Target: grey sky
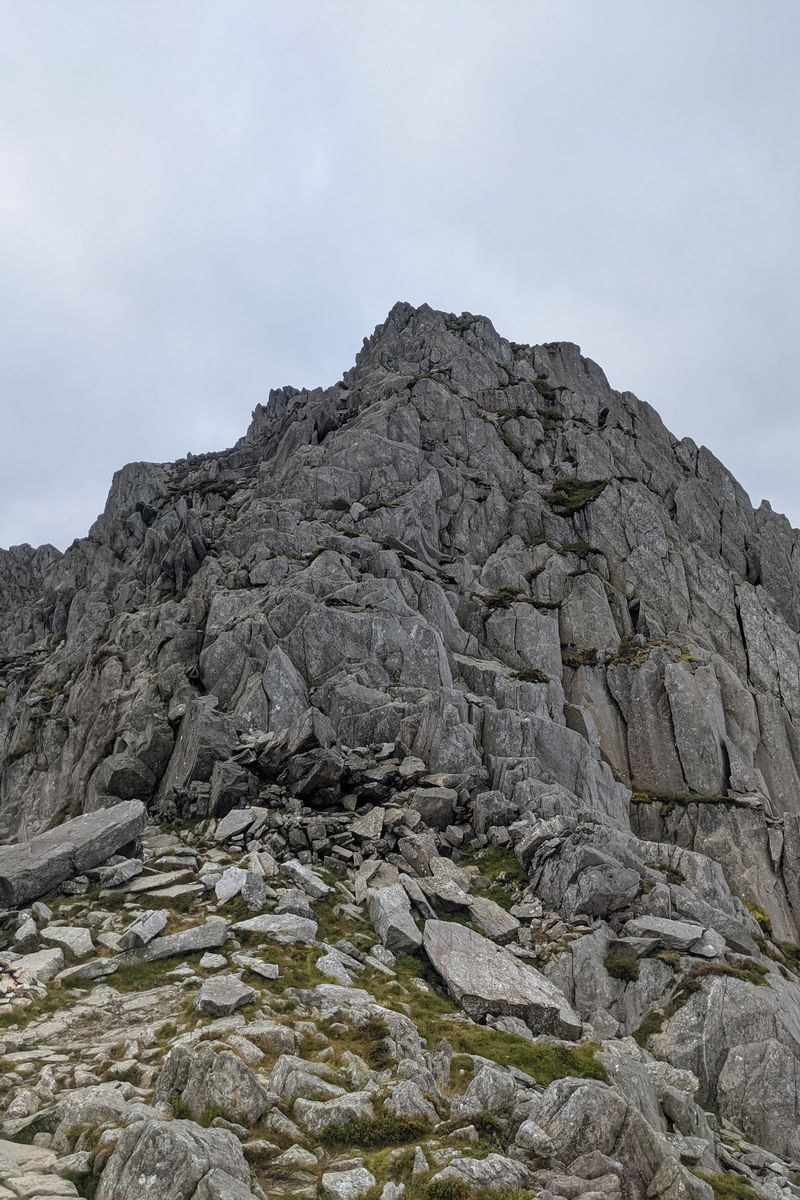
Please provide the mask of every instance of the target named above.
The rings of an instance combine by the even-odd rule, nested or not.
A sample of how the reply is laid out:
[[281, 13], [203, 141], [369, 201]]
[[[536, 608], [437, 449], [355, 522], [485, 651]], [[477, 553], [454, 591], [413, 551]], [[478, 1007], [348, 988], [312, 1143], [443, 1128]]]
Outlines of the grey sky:
[[657, 407], [672, 430], [710, 445], [759, 503], [762, 495], [800, 524], [797, 379], [800, 176], [800, 4], [793, 0], [176, 0], [0, 0], [0, 544], [51, 541], [62, 548], [84, 532], [102, 507], [113, 470], [131, 459], [166, 459], [232, 444], [269, 386], [330, 384], [350, 365], [361, 342], [396, 299], [487, 314], [503, 334], [517, 341], [573, 340], [602, 365], [614, 386], [632, 390]]

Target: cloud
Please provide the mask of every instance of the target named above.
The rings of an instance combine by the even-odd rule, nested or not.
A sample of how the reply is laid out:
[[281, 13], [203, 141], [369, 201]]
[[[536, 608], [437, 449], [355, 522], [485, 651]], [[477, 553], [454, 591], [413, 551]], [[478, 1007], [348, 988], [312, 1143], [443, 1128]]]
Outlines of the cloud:
[[357, 1], [183, 0], [144, 5], [138, 0], [38, 0], [0, 8], [0, 308], [0, 543], [51, 541], [62, 547], [85, 531], [102, 506], [113, 470], [131, 458], [164, 459], [233, 443], [270, 386], [331, 384], [351, 363], [361, 341], [397, 298], [488, 314], [501, 332], [517, 341], [574, 340], [604, 367], [612, 383], [651, 402], [676, 434], [704, 442], [731, 468], [757, 503], [765, 495], [800, 524], [795, 390], [798, 164], [795, 123], [800, 91], [794, 60], [800, 17], [795, 0], [704, 0], [606, 0], [406, 1], [402, 6]]

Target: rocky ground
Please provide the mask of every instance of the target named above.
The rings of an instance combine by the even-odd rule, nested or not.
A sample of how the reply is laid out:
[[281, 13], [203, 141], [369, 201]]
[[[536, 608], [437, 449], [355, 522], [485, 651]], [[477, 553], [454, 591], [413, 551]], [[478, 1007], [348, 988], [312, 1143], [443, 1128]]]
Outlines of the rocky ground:
[[132, 463], [115, 475], [104, 513], [73, 546], [0, 549], [0, 1038], [3, 1070], [0, 1195], [182, 1200], [277, 1194], [394, 1200], [468, 1200], [486, 1193], [637, 1200], [795, 1195], [800, 1138], [800, 535], [764, 501], [758, 509], [710, 451], [672, 435], [648, 405], [610, 386], [601, 369], [568, 343], [526, 346], [505, 341], [485, 318], [397, 304], [333, 388], [273, 391], [235, 447], [167, 464]]
[[[547, 830], [537, 818], [506, 823], [500, 793], [483, 793], [470, 803], [455, 779], [428, 776], [422, 761], [373, 746], [375, 765], [341, 811], [322, 814], [297, 802], [283, 810], [250, 806], [189, 828], [145, 827], [139, 857], [117, 855], [4, 918], [10, 948], [2, 954], [0, 1197], [92, 1196], [99, 1200], [218, 1200], [265, 1196], [454, 1200], [473, 1196], [614, 1197], [800, 1196], [793, 1159], [758, 1148], [735, 1122], [703, 1109], [697, 1075], [647, 1051], [658, 1040], [656, 1000], [679, 1015], [709, 985], [739, 986], [759, 999], [782, 975], [773, 956], [732, 952], [718, 932], [687, 921], [623, 914], [612, 925], [581, 910], [568, 920], [542, 903], [530, 864]], [[388, 792], [381, 804], [362, 799], [374, 788]], [[640, 888], [663, 869], [644, 868]]]

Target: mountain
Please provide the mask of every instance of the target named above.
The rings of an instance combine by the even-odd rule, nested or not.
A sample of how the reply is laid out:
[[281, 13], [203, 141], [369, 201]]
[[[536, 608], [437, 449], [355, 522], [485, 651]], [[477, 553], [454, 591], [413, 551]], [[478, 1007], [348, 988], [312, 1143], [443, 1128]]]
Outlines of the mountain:
[[[150, 901], [215, 926], [203, 945], [180, 946], [192, 988], [205, 977], [192, 955], [203, 950], [234, 970], [224, 987], [250, 990], [306, 1085], [295, 1093], [280, 1069], [234, 1047], [204, 1050], [189, 1028], [163, 1065], [157, 1055], [88, 1086], [108, 1089], [122, 1080], [146, 1107], [179, 1095], [168, 1123], [156, 1109], [139, 1141], [126, 1133], [109, 1159], [64, 1132], [76, 1113], [23, 1100], [27, 1076], [7, 1089], [6, 1137], [44, 1132], [43, 1152], [87, 1153], [98, 1197], [247, 1195], [180, 1177], [145, 1193], [124, 1190], [148, 1144], [207, 1137], [200, 1104], [186, 1099], [227, 1053], [255, 1077], [244, 1086], [282, 1098], [264, 1137], [295, 1159], [277, 1172], [253, 1153], [245, 1176], [239, 1140], [219, 1165], [241, 1186], [313, 1196], [318, 1172], [370, 1175], [319, 1184], [325, 1198], [405, 1185], [411, 1199], [459, 1200], [490, 1187], [566, 1196], [681, 1197], [800, 1195], [792, 1180], [800, 1154], [800, 534], [764, 502], [759, 509], [709, 450], [672, 436], [649, 405], [610, 387], [601, 369], [569, 342], [529, 347], [505, 341], [485, 318], [396, 304], [335, 387], [274, 390], [234, 448], [165, 464], [132, 463], [115, 475], [104, 513], [70, 549], [16, 547], [0, 553], [0, 878], [8, 908], [8, 973], [79, 927], [92, 945], [58, 983], [34, 982], [24, 1030], [16, 1021], [19, 981], [7, 989], [8, 1054], [42, 1042], [43, 1007], [73, 988], [113, 988], [115, 973], [171, 1015], [182, 983], [157, 976], [147, 953], [182, 930], [130, 939], [121, 925]], [[417, 1141], [427, 1167], [401, 1179], [351, 1134], [360, 1162], [343, 1168], [304, 1105], [334, 1104], [336, 1123], [376, 1121], [375, 1096], [392, 1078], [391, 1115], [416, 1131], [380, 1145]], [[328, 1035], [326, 1060], [295, 1039], [286, 988], [264, 984], [235, 943], [268, 938], [295, 1004]], [[345, 1062], [335, 1039], [367, 1016], [391, 1027], [375, 1061]], [[143, 852], [109, 841], [109, 816], [142, 802]], [[31, 855], [68, 892], [31, 917]], [[108, 1018], [103, 1038], [136, 1026], [122, 1009]], [[416, 1013], [420, 987], [449, 1011]], [[452, 1063], [469, 1056], [467, 1086], [458, 1091]], [[405, 998], [397, 1010], [384, 990], [388, 970]], [[455, 1138], [459, 1123], [474, 1130], [480, 1154]], [[263, 1118], [230, 1117], [250, 1137]], [[547, 1053], [565, 1069], [527, 1069]], [[212, 1003], [196, 1011], [231, 1023]], [[59, 1016], [69, 1042], [72, 1006]], [[76, 1097], [82, 1065], [66, 1078]]]

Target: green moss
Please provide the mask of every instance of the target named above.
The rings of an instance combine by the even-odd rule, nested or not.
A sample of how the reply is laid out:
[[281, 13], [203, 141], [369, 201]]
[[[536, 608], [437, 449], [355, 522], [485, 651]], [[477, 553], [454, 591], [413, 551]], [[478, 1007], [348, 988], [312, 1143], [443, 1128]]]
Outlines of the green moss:
[[760, 1200], [760, 1194], [750, 1187], [745, 1177], [735, 1173], [727, 1174], [709, 1174], [698, 1171], [693, 1172], [697, 1177], [711, 1186], [714, 1193], [715, 1200]]
[[661, 1032], [666, 1022], [673, 1013], [666, 1012], [668, 1007], [662, 1010], [654, 1010], [648, 1013], [633, 1034], [634, 1038], [640, 1046], [646, 1047], [650, 1038]]
[[596, 500], [610, 483], [610, 479], [588, 480], [580, 480], [572, 478], [561, 478], [554, 481], [549, 491], [545, 493], [544, 498], [559, 516], [571, 517], [576, 513], [581, 511], [589, 504]]
[[174, 968], [174, 962], [168, 958], [154, 961], [131, 964], [120, 967], [107, 979], [111, 986], [122, 992], [137, 992], [150, 990], [164, 984], [166, 973]]
[[[357, 1054], [365, 1060], [372, 1069], [380, 1071], [390, 1067], [394, 1061], [386, 1044], [390, 1031], [384, 1020], [377, 1016], [370, 1016], [363, 1024], [353, 1026], [349, 1034], [342, 1036], [340, 1017], [317, 1021], [317, 1027], [322, 1033], [327, 1035], [335, 1046], [338, 1056], [347, 1051]], [[334, 1025], [339, 1027], [332, 1029]]]
[[674, 969], [679, 968], [681, 961], [681, 956], [679, 952], [675, 950], [665, 950], [663, 949], [656, 952], [651, 956]]
[[48, 991], [43, 998], [34, 1001], [30, 1006], [22, 1008], [0, 1015], [0, 1033], [15, 1029], [23, 1029], [33, 1021], [60, 1010], [65, 1004], [69, 1002], [60, 989], [51, 985]]
[[684, 807], [695, 804], [716, 805], [727, 805], [733, 807], [747, 807], [746, 803], [735, 798], [719, 794], [679, 793], [656, 792], [634, 788], [631, 795], [631, 803], [636, 805], [645, 804], [659, 804], [661, 808], [661, 815], [665, 817], [670, 815], [675, 807]]
[[637, 981], [640, 976], [640, 967], [638, 958], [631, 950], [623, 946], [617, 946], [610, 949], [605, 956], [604, 965], [609, 975], [613, 978], [624, 981]]
[[483, 876], [493, 882], [500, 880], [521, 885], [527, 882], [527, 877], [524, 868], [512, 851], [502, 846], [490, 846], [477, 852], [465, 855], [460, 861], [460, 865], [472, 865], [477, 866]]
[[685, 877], [679, 870], [668, 864], [664, 865], [656, 861], [648, 861], [645, 865], [652, 870], [657, 871], [663, 875], [669, 884], [679, 885], [685, 882]]

